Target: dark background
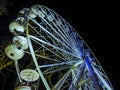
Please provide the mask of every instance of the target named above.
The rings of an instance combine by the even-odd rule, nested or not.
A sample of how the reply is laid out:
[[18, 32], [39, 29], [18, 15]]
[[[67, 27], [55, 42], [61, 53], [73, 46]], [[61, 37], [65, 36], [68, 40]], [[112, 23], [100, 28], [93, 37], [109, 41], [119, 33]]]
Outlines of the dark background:
[[[109, 28], [107, 28], [112, 26], [108, 25], [108, 20], [109, 16], [107, 12], [109, 10], [109, 6], [106, 5], [108, 4], [104, 1], [78, 0], [18, 0], [14, 1], [10, 0], [7, 2], [12, 3], [8, 8], [9, 13], [6, 15], [0, 16], [0, 39], [4, 38], [2, 37], [7, 37], [8, 35], [12, 36], [11, 32], [10, 34], [8, 28], [9, 23], [17, 17], [17, 14], [20, 9], [24, 8], [28, 8], [32, 6], [32, 5], [39, 4], [44, 5], [52, 9], [59, 14], [73, 26], [77, 32], [81, 35], [93, 52], [98, 59], [106, 73], [107, 73], [108, 77], [110, 80], [115, 90], [119, 90], [118, 87], [118, 81], [116, 67], [117, 62], [115, 58], [113, 48], [114, 48], [113, 31]], [[1, 41], [2, 43], [2, 40]]]

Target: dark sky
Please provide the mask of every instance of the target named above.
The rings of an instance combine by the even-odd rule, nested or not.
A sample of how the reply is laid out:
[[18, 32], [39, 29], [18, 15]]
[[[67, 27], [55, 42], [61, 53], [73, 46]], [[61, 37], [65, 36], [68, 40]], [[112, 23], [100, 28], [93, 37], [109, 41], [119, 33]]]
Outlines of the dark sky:
[[[12, 4], [9, 9], [9, 15], [1, 16], [0, 17], [0, 23], [2, 28], [7, 28], [9, 22], [17, 17], [17, 14], [20, 9], [30, 7], [33, 5], [38, 4], [44, 5], [52, 9], [59, 14], [72, 25], [75, 29], [83, 38], [89, 46], [96, 56], [103, 67], [115, 89], [116, 90], [117, 90], [118, 85], [117, 87], [118, 80], [117, 79], [117, 74], [115, 66], [116, 62], [112, 62], [114, 61], [113, 50], [113, 38], [112, 31], [107, 28], [107, 19], [105, 18], [108, 18], [107, 13], [108, 8], [105, 1], [100, 1], [82, 0], [15, 0], [14, 2], [9, 0], [9, 2], [12, 2]], [[5, 35], [8, 29], [6, 29], [3, 31], [0, 30], [2, 32], [2, 36], [1, 34], [0, 37]], [[3, 22], [1, 21], [4, 20]]]

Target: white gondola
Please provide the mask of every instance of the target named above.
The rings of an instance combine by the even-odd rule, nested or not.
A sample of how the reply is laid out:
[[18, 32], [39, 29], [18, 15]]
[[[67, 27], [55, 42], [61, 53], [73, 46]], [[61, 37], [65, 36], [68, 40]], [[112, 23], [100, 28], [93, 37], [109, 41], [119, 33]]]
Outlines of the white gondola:
[[39, 75], [37, 71], [30, 69], [24, 69], [26, 70], [22, 70], [20, 73], [21, 78], [25, 81], [29, 82], [33, 82], [38, 80], [39, 79]]
[[18, 22], [14, 21], [9, 25], [9, 28], [10, 32], [16, 35], [18, 35], [20, 33], [24, 33], [25, 28], [24, 27], [24, 26], [19, 24]]
[[15, 36], [13, 39], [13, 43], [17, 45], [22, 49], [24, 49], [22, 50], [28, 49], [28, 43], [26, 38], [22, 36]]
[[14, 89], [16, 90], [32, 90], [30, 86], [19, 86]]
[[12, 45], [8, 45], [5, 49], [5, 52], [8, 57], [13, 60], [17, 60], [21, 59], [24, 55], [24, 51], [22, 49], [16, 48], [18, 47], [14, 44], [10, 44]]

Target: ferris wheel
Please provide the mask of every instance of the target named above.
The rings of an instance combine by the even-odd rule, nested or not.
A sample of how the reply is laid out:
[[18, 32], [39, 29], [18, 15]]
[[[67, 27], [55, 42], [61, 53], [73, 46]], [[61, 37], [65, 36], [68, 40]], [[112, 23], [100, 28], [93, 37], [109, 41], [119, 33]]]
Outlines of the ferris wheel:
[[[19, 11], [18, 16], [9, 26], [10, 32], [14, 33], [13, 44], [9, 45], [5, 48], [5, 52], [7, 56], [13, 60], [14, 60], [17, 74], [18, 76], [17, 87], [16, 85], [15, 90], [38, 90], [38, 88], [42, 88], [39, 90], [113, 90], [113, 88], [108, 78], [99, 62], [88, 46], [82, 38], [69, 23], [58, 14], [53, 11], [45, 6], [41, 5], [35, 5], [30, 8], [25, 8]], [[22, 70], [19, 66], [24, 63]]]

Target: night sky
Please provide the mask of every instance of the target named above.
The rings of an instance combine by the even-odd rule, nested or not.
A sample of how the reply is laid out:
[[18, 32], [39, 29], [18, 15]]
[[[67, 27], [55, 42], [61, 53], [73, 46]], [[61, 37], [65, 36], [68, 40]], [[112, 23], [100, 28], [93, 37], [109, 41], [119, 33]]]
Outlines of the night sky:
[[[106, 2], [102, 1], [98, 1], [76, 0], [19, 0], [13, 1], [8, 0], [9, 3], [11, 3], [7, 8], [9, 12], [8, 13], [7, 15], [0, 15], [0, 39], [9, 35], [13, 35], [9, 33], [8, 27], [9, 23], [17, 17], [17, 14], [20, 9], [24, 8], [28, 8], [32, 6], [32, 5], [39, 4], [44, 5], [52, 9], [63, 17], [82, 37], [86, 42], [93, 52], [98, 59], [106, 73], [107, 73], [108, 77], [110, 80], [115, 90], [117, 90], [118, 86], [117, 87], [118, 82], [117, 75], [116, 67], [115, 66], [116, 62], [112, 62], [114, 61], [113, 50], [113, 38], [112, 31], [107, 28], [107, 19], [105, 18], [108, 18], [107, 13], [108, 7], [106, 6]], [[0, 41], [2, 41], [1, 39]]]

